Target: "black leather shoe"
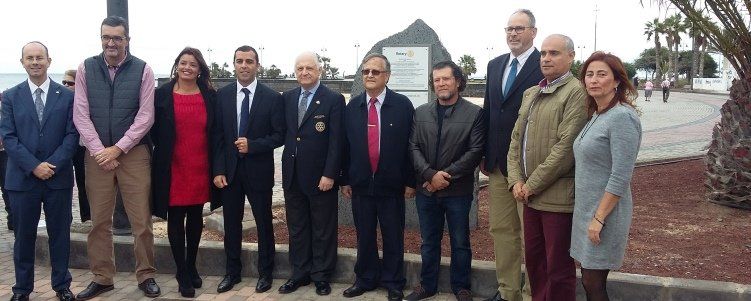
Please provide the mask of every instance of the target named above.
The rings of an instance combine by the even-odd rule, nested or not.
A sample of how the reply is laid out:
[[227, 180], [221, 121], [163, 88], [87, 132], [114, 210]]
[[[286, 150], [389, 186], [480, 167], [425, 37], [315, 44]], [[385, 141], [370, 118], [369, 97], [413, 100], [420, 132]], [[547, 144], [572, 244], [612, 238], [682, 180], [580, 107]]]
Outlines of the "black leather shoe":
[[29, 299], [29, 295], [23, 294], [18, 294], [14, 293], [11, 298], [10, 300], [13, 301], [28, 301]]
[[298, 280], [289, 279], [288, 281], [281, 286], [280, 287], [278, 291], [281, 294], [286, 294], [291, 293], [295, 291], [300, 287], [302, 286], [306, 286], [310, 284], [310, 279]]
[[240, 283], [242, 277], [230, 275], [225, 275], [221, 282], [219, 284], [217, 288], [217, 292], [220, 293], [226, 292], [232, 289], [233, 289], [234, 285]]
[[366, 292], [373, 290], [371, 289], [366, 289], [362, 287], [356, 285], [352, 285], [352, 286], [348, 288], [344, 291], [342, 295], [347, 298], [351, 298], [359, 296], [365, 293]]
[[160, 288], [153, 278], [149, 278], [138, 284], [139, 289], [143, 291], [145, 296], [152, 298], [158, 297], [161, 293]]
[[110, 291], [114, 289], [114, 285], [103, 285], [92, 281], [85, 289], [76, 296], [76, 300], [86, 300], [91, 299], [105, 292]]
[[66, 288], [56, 291], [56, 295], [59, 300], [62, 301], [71, 301], [75, 300], [75, 296], [69, 288]]
[[496, 291], [495, 295], [492, 297], [484, 300], [487, 301], [508, 301], [501, 297], [500, 292], [498, 292]]
[[400, 290], [392, 289], [388, 289], [388, 300], [403, 300], [404, 296], [402, 291]]
[[272, 285], [273, 279], [271, 276], [260, 276], [258, 280], [256, 285], [255, 292], [260, 293], [266, 292], [270, 289]]
[[329, 295], [331, 292], [331, 287], [328, 281], [316, 281], [315, 283], [316, 289], [316, 293], [321, 296]]

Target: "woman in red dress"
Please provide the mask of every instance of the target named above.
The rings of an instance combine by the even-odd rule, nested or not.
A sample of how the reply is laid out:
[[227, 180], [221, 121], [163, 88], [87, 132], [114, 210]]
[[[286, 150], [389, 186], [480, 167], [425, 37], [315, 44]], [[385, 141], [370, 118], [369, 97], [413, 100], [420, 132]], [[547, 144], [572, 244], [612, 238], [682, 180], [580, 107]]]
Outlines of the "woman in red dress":
[[195, 297], [195, 288], [201, 288], [202, 281], [196, 269], [195, 262], [203, 225], [202, 215], [204, 204], [208, 201], [212, 201], [212, 209], [217, 206], [210, 175], [210, 135], [214, 122], [215, 90], [210, 81], [210, 71], [200, 51], [194, 48], [186, 47], [177, 57], [172, 68], [171, 81], [159, 87], [155, 92], [155, 122], [151, 131], [154, 147], [152, 171], [152, 190], [154, 201], [154, 215], [168, 220], [168, 236], [177, 271], [176, 275], [181, 295], [185, 297]]

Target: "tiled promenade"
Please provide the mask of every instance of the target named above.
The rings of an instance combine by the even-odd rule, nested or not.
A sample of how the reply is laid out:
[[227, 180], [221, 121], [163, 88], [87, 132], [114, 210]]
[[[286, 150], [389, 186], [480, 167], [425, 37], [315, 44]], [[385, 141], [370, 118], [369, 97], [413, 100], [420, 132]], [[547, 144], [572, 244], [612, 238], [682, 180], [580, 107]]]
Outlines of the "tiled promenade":
[[[727, 95], [717, 95], [682, 93], [672, 93], [669, 103], [663, 103], [657, 90], [651, 102], [645, 102], [640, 98], [637, 103], [642, 113], [641, 119], [644, 133], [638, 160], [643, 161], [677, 158], [703, 154], [711, 138], [711, 130], [719, 120], [719, 109], [728, 97]], [[216, 295], [215, 289], [221, 278], [214, 276], [204, 278], [204, 287], [198, 290], [196, 300], [340, 300], [342, 291], [350, 284], [334, 284], [332, 294], [326, 298], [317, 296], [313, 285], [307, 286], [290, 295], [278, 295], [276, 289], [285, 279], [276, 279], [271, 293], [257, 294], [253, 292], [256, 279], [246, 278], [230, 292]], [[11, 288], [15, 281], [13, 272], [12, 255], [13, 234], [6, 229], [6, 218], [4, 211], [0, 216], [0, 300], [8, 300], [11, 295]], [[133, 273], [121, 273], [116, 276], [115, 291], [106, 293], [100, 300], [147, 300], [137, 288]], [[55, 300], [55, 294], [50, 287], [49, 267], [36, 266], [35, 291], [31, 296], [33, 300]], [[176, 282], [173, 275], [159, 274], [157, 280], [162, 289], [161, 300], [179, 299]], [[86, 270], [72, 270], [73, 277], [72, 290], [77, 293], [84, 289], [93, 276]], [[381, 290], [368, 293], [353, 300], [386, 300], [386, 292]], [[283, 201], [280, 184], [275, 186], [275, 202]], [[451, 294], [442, 294], [433, 300], [455, 300]], [[76, 223], [79, 215], [76, 201], [74, 201], [73, 216]], [[280, 167], [277, 163], [277, 179], [281, 180]], [[469, 99], [473, 102], [482, 105], [482, 99]], [[280, 162], [281, 150], [277, 150], [277, 162]]]

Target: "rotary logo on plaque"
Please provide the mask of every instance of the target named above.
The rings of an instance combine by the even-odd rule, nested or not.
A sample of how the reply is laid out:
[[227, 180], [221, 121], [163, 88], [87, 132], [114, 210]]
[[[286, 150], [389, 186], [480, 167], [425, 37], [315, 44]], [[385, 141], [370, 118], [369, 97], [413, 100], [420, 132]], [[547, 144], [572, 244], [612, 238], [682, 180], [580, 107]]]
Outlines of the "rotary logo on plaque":
[[323, 132], [325, 129], [325, 123], [321, 121], [320, 121], [315, 124], [315, 129], [319, 132]]

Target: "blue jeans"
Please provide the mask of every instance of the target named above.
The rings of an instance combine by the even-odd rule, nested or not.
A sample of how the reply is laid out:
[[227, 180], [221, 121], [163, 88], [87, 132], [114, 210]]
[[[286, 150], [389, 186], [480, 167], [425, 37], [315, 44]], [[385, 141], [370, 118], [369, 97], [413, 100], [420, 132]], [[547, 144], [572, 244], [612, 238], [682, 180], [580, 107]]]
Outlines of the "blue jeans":
[[473, 199], [472, 195], [452, 197], [442, 197], [428, 196], [418, 192], [416, 196], [416, 204], [422, 241], [421, 250], [422, 267], [421, 272], [421, 286], [428, 292], [437, 292], [441, 253], [441, 240], [443, 236], [444, 222], [448, 223], [451, 251], [450, 274], [451, 289], [455, 294], [462, 289], [470, 289], [470, 276], [472, 255], [470, 243], [469, 222], [469, 215], [471, 204]]

